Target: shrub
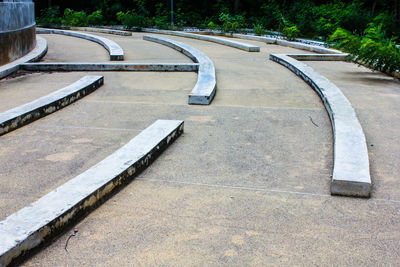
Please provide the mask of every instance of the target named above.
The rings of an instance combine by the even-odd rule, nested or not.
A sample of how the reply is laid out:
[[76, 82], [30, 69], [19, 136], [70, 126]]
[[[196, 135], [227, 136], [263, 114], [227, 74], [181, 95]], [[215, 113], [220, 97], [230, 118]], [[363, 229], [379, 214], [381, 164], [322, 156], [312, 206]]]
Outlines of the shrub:
[[244, 17], [240, 15], [237, 15], [233, 16], [228, 13], [221, 12], [219, 16], [219, 20], [223, 23], [222, 28], [223, 26], [223, 32], [226, 33], [230, 33], [237, 32], [244, 24]]
[[259, 36], [264, 35], [265, 31], [265, 30], [262, 24], [258, 24], [254, 25], [254, 33]]
[[131, 29], [134, 27], [142, 28], [143, 27], [147, 26], [149, 23], [147, 18], [142, 15], [137, 14], [134, 9], [130, 11], [124, 12], [121, 11], [117, 13], [117, 20], [121, 22], [127, 29]]
[[79, 26], [77, 27], [87, 26], [88, 24], [86, 13], [83, 11], [79, 11], [81, 12], [74, 11], [68, 8], [64, 10], [64, 16], [61, 21], [63, 25], [70, 26]]
[[340, 28], [330, 37], [330, 40], [335, 42], [335, 47], [349, 53], [354, 61], [364, 64], [373, 69], [384, 72], [391, 73], [400, 71], [400, 48], [398, 48], [394, 38], [387, 38], [382, 25], [369, 24], [371, 25], [365, 30], [364, 35], [360, 37]]
[[60, 25], [61, 23], [60, 10], [59, 6], [53, 6], [55, 7], [51, 7], [44, 9], [43, 8], [40, 12], [40, 16], [36, 18], [37, 24], [38, 24], [46, 27], [54, 25]]
[[100, 25], [104, 24], [104, 19], [102, 13], [102, 11], [98, 10], [96, 11], [95, 11], [89, 15], [88, 16], [88, 24], [91, 25]]
[[284, 28], [282, 32], [285, 37], [289, 40], [294, 40], [298, 37], [299, 33], [299, 31], [296, 25], [288, 27], [286, 27]]

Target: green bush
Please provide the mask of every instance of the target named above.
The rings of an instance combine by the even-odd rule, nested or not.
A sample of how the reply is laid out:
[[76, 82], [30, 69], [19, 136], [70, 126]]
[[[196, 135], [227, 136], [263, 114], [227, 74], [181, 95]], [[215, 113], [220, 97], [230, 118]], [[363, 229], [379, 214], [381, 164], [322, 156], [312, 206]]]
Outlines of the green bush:
[[103, 15], [101, 10], [96, 10], [98, 11], [95, 11], [89, 15], [88, 16], [88, 24], [91, 25], [101, 25], [105, 24]]
[[231, 33], [238, 32], [239, 29], [243, 27], [244, 23], [244, 17], [240, 15], [237, 15], [233, 16], [228, 13], [221, 12], [219, 16], [219, 20], [223, 23], [222, 26], [223, 32], [226, 33]]
[[76, 26], [80, 27], [87, 26], [88, 24], [88, 20], [85, 12], [83, 11], [79, 11], [79, 12], [71, 10], [72, 9], [67, 8], [64, 12], [64, 16], [61, 21], [63, 25], [70, 26]]
[[288, 27], [286, 27], [284, 28], [282, 32], [285, 37], [289, 40], [294, 40], [298, 37], [299, 33], [299, 31], [296, 25]]
[[260, 8], [261, 12], [261, 16], [258, 19], [256, 23], [258, 24], [262, 24], [264, 28], [269, 29], [278, 29], [279, 24], [282, 14], [279, 5], [276, 0], [267, 0], [266, 3], [263, 3]]
[[49, 8], [43, 9], [40, 11], [40, 15], [36, 20], [38, 25], [40, 25], [46, 27], [56, 25], [60, 25], [61, 23], [60, 10], [59, 6], [55, 6]]
[[131, 29], [134, 27], [140, 28], [148, 26], [149, 23], [147, 18], [142, 15], [137, 14], [134, 10], [123, 12], [121, 11], [116, 14], [117, 16], [117, 20], [121, 22], [127, 29]]
[[254, 33], [259, 36], [261, 36], [265, 34], [265, 30], [262, 24], [258, 24], [254, 25]]
[[364, 64], [372, 69], [384, 72], [391, 73], [400, 71], [400, 48], [398, 48], [394, 38], [387, 38], [382, 24], [379, 25], [371, 24], [365, 31], [363, 36], [352, 35], [354, 34], [339, 27], [330, 38], [331, 41], [335, 42], [335, 47], [349, 53], [354, 61]]
[[152, 25], [156, 26], [157, 28], [161, 28], [161, 29], [165, 28], [169, 28], [170, 24], [170, 12], [166, 9], [162, 3], [158, 3], [160, 4], [156, 5], [156, 13], [154, 17], [152, 19]]

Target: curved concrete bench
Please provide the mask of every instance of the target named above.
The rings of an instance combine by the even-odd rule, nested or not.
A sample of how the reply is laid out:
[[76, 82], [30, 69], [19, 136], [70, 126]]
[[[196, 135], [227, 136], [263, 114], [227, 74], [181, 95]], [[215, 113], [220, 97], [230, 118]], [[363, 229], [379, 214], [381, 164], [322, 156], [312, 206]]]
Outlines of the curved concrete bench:
[[264, 42], [268, 44], [275, 44], [283, 46], [295, 48], [312, 52], [324, 54], [341, 54], [341, 51], [335, 50], [336, 49], [331, 49], [320, 46], [302, 43], [298, 42], [294, 42], [270, 37], [241, 34], [233, 34], [232, 36], [237, 38], [251, 40]]
[[37, 34], [60, 34], [84, 39], [95, 42], [101, 45], [109, 52], [110, 56], [110, 60], [120, 61], [124, 60], [124, 54], [123, 50], [118, 44], [111, 40], [106, 38], [90, 34], [77, 32], [73, 31], [63, 30], [51, 29], [47, 29], [37, 28], [36, 31]]
[[98, 88], [103, 84], [103, 76], [86, 76], [76, 82], [64, 88], [26, 104], [4, 112], [0, 114], [0, 136], [19, 128], [63, 108], [68, 105], [89, 94]]
[[335, 195], [339, 195], [363, 197], [370, 197], [371, 191], [371, 182], [369, 166], [368, 152], [364, 133], [356, 115], [355, 111], [348, 100], [343, 94], [340, 89], [326, 78], [316, 72], [309, 66], [286, 55], [278, 54], [271, 54], [270, 59], [283, 65], [292, 71], [310, 85], [319, 95], [322, 100], [329, 115], [333, 131], [334, 143], [334, 162], [333, 173], [331, 183], [331, 194]]
[[212, 42], [227, 46], [228, 46], [239, 49], [249, 52], [259, 52], [261, 47], [248, 44], [230, 40], [228, 40], [212, 36], [201, 35], [176, 31], [159, 30], [151, 29], [144, 29], [145, 32], [149, 32], [153, 33], [164, 34], [182, 37], [195, 39], [199, 40]]
[[90, 27], [69, 27], [70, 30], [77, 31], [95, 32], [100, 33], [110, 34], [124, 36], [132, 36], [132, 32], [126, 31], [117, 30], [100, 28]]
[[183, 72], [187, 72], [198, 71], [200, 65], [196, 63], [121, 63], [65, 63], [63, 62], [59, 63], [55, 63], [31, 63], [21, 64], [19, 68], [30, 71], [155, 71], [176, 72], [180, 71]]
[[131, 141], [96, 165], [62, 185], [28, 206], [16, 212], [0, 222], [0, 266], [6, 266], [21, 260], [37, 247], [42, 246], [62, 232], [69, 226], [87, 214], [114, 193], [130, 182], [134, 177], [149, 165], [177, 138], [183, 133], [183, 121], [158, 120], [131, 140]]
[[210, 104], [214, 97], [216, 92], [216, 79], [215, 68], [213, 62], [206, 55], [199, 51], [185, 44], [172, 40], [165, 38], [153, 36], [145, 35], [142, 39], [165, 45], [174, 49], [184, 54], [194, 61], [194, 62], [199, 63], [198, 80], [195, 86], [189, 95], [188, 104], [199, 104], [206, 105]]
[[0, 79], [1, 79], [13, 73], [14, 72], [19, 70], [21, 64], [29, 62], [32, 62], [37, 61], [43, 57], [47, 52], [48, 47], [47, 40], [41, 37], [37, 36], [36, 37], [36, 46], [31, 52], [24, 56], [10, 63], [0, 66]]

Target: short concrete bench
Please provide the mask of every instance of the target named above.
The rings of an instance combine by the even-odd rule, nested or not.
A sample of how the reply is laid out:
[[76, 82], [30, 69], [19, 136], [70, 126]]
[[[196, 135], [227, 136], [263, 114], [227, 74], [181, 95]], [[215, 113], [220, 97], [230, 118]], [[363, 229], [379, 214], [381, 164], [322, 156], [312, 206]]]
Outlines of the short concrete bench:
[[213, 62], [203, 53], [185, 44], [176, 41], [160, 37], [147, 35], [142, 37], [145, 40], [151, 41], [165, 45], [174, 49], [182, 53], [187, 56], [195, 62], [199, 64], [198, 76], [198, 80], [195, 86], [189, 95], [188, 104], [195, 104], [206, 105], [210, 104], [214, 97], [216, 92], [216, 79], [215, 68]]
[[65, 30], [51, 29], [37, 28], [36, 31], [37, 34], [60, 34], [84, 39], [95, 42], [101, 45], [109, 52], [110, 56], [110, 60], [120, 61], [124, 60], [124, 54], [123, 50], [118, 44], [113, 41], [106, 38], [90, 34], [72, 31]]
[[43, 38], [39, 36], [36, 36], [36, 45], [34, 49], [29, 53], [23, 57], [20, 58], [10, 63], [0, 66], [0, 79], [1, 79], [13, 73], [14, 72], [19, 70], [20, 66], [20, 64], [37, 61], [43, 57], [47, 52], [48, 46], [47, 41]]
[[176, 31], [159, 30], [153, 29], [144, 29], [145, 32], [148, 32], [160, 34], [164, 34], [182, 37], [195, 39], [199, 40], [212, 42], [227, 46], [228, 46], [239, 49], [249, 52], [259, 52], [261, 47], [239, 42], [225, 39], [217, 37], [188, 33]]
[[331, 194], [336, 195], [363, 197], [370, 197], [371, 191], [371, 179], [370, 175], [368, 153], [365, 136], [355, 111], [348, 100], [343, 94], [340, 89], [326, 78], [316, 72], [310, 67], [305, 64], [294, 59], [289, 56], [281, 54], [271, 54], [270, 59], [283, 65], [292, 71], [310, 85], [319, 95], [329, 115], [333, 131], [334, 143], [334, 162], [333, 173], [331, 183]]
[[29, 71], [141, 71], [174, 72], [189, 72], [198, 71], [200, 65], [196, 63], [107, 63], [109, 62], [101, 63], [89, 63], [85, 62], [81, 63], [67, 63], [61, 62], [59, 63], [33, 63], [21, 64], [20, 67], [21, 69]]
[[0, 114], [0, 136], [5, 134], [30, 123], [36, 120], [46, 116], [68, 105], [89, 94], [98, 88], [103, 84], [103, 76], [86, 76], [70, 85], [57, 91], [26, 104], [4, 112]]
[[183, 121], [158, 120], [121, 148], [91, 168], [67, 182], [31, 204], [11, 215], [4, 220], [0, 222], [0, 266], [5, 266], [20, 261], [36, 248], [42, 246], [50, 241], [72, 224], [83, 217], [132, 180], [139, 173], [149, 165], [177, 138], [183, 133]]

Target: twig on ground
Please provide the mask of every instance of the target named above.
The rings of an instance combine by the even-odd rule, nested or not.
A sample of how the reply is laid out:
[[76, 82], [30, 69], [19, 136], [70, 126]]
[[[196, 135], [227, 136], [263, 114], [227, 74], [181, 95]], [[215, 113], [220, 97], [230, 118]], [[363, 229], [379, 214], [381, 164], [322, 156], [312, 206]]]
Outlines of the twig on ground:
[[318, 127], [320, 126], [316, 124], [313, 120], [311, 116], [309, 116], [311, 122], [317, 127]]
[[73, 233], [68, 237], [65, 245], [65, 249], [68, 253], [67, 247], [68, 245], [68, 243], [71, 237], [72, 238], [74, 236], [76, 236], [76, 234], [78, 231], [79, 230], [75, 228]]

